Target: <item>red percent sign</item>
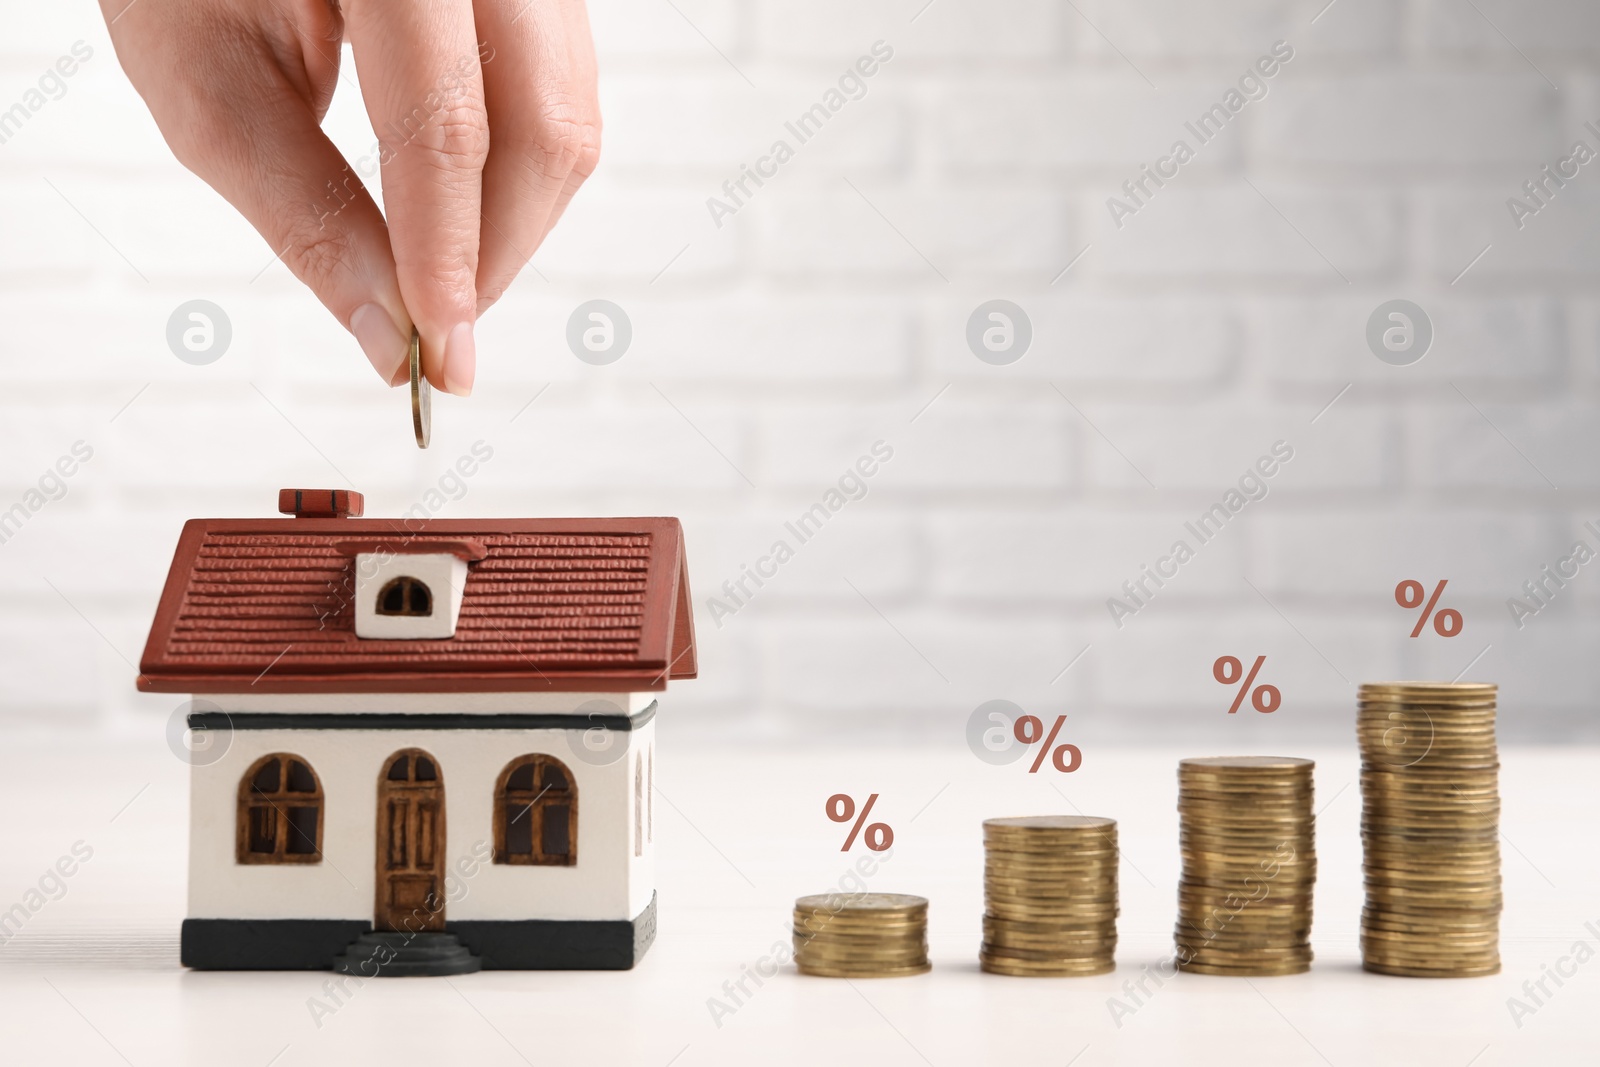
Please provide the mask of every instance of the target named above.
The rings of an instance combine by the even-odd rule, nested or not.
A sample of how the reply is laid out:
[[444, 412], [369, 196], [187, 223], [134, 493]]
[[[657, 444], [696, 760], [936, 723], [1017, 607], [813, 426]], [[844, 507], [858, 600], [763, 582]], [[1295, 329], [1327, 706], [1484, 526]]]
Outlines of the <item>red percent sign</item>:
[[1236, 714], [1248, 693], [1252, 705], [1258, 712], [1269, 713], [1276, 711], [1281, 705], [1281, 692], [1276, 686], [1265, 684], [1251, 688], [1265, 660], [1265, 655], [1257, 656], [1246, 677], [1241, 661], [1233, 656], [1222, 656], [1214, 662], [1213, 675], [1218, 683], [1229, 685], [1239, 682], [1242, 678], [1243, 682], [1227, 713]]
[[[864, 842], [869, 849], [878, 852], [885, 851], [893, 844], [894, 835], [891, 827], [882, 822], [867, 824], [868, 815], [880, 794], [873, 793], [869, 795], [847, 837], [840, 851], [849, 851], [865, 825]], [[855, 800], [843, 793], [831, 796], [825, 804], [826, 812], [830, 820], [837, 823], [849, 822], [855, 815], [856, 809]]]
[[[1440, 580], [1423, 608], [1410, 635], [1413, 639], [1418, 637], [1431, 615], [1433, 619], [1433, 629], [1440, 637], [1456, 637], [1462, 631], [1463, 619], [1459, 611], [1448, 608], [1434, 610], [1447, 584], [1447, 580]], [[1395, 598], [1398, 605], [1404, 608], [1415, 608], [1423, 604], [1424, 586], [1416, 580], [1404, 580], [1395, 587]]]
[[1081, 750], [1076, 745], [1064, 744], [1052, 748], [1066, 720], [1066, 715], [1057, 716], [1046, 737], [1042, 721], [1036, 716], [1024, 715], [1016, 719], [1013, 730], [1017, 740], [1027, 746], [1043, 740], [1028, 773], [1038, 773], [1048, 753], [1056, 770], [1065, 773], [1075, 771], [1081, 764], [1082, 757]]

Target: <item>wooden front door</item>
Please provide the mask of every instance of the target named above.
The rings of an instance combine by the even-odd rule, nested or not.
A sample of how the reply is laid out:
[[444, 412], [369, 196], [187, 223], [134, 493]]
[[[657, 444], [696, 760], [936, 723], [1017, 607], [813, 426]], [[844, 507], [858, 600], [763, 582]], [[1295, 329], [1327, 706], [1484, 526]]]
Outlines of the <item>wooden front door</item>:
[[437, 761], [421, 749], [404, 749], [387, 759], [378, 784], [376, 909], [374, 924], [376, 929], [409, 932], [444, 930], [445, 921], [444, 868], [445, 854], [444, 788]]

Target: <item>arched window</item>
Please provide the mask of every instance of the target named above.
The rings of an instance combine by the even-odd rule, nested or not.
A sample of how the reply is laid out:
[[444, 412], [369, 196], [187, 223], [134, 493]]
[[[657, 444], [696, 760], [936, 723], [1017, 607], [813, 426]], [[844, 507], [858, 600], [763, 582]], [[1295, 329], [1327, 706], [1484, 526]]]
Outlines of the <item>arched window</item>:
[[427, 585], [418, 579], [406, 575], [391, 580], [382, 587], [378, 593], [375, 611], [377, 615], [400, 616], [430, 616], [432, 612], [432, 595]]
[[323, 792], [314, 771], [304, 759], [290, 754], [276, 753], [257, 760], [241, 779], [237, 805], [236, 858], [240, 864], [316, 863], [321, 861]]
[[495, 846], [493, 862], [499, 864], [571, 866], [577, 862], [577, 790], [570, 771], [562, 762], [547, 754], [528, 754], [513, 760], [500, 774], [496, 787], [494, 817]]

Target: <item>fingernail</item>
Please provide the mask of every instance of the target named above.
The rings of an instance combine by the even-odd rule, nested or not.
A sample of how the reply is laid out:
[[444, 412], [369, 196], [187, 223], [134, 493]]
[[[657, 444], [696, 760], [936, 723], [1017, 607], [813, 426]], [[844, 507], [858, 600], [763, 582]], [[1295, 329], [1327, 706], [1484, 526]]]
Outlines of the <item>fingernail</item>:
[[358, 308], [351, 316], [350, 328], [369, 361], [387, 384], [396, 385], [397, 380], [409, 376], [401, 372], [407, 370], [409, 340], [402, 335], [387, 312], [376, 303], [367, 303]]
[[446, 390], [452, 394], [465, 397], [471, 394], [475, 373], [475, 343], [472, 323], [463, 322], [456, 325], [448, 335], [445, 348], [443, 368], [443, 377]]

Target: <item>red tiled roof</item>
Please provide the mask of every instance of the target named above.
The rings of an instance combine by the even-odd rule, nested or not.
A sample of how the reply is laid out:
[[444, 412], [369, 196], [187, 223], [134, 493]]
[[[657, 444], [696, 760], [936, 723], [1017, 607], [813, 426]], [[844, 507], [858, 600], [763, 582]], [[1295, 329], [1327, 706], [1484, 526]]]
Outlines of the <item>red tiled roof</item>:
[[[268, 692], [643, 691], [664, 689], [669, 678], [694, 678], [697, 667], [681, 526], [674, 518], [586, 519], [416, 520], [291, 518], [251, 520], [192, 520], [184, 527], [141, 663], [140, 690], [163, 692]], [[478, 559], [470, 562], [456, 634], [453, 638], [418, 640], [360, 639], [354, 633], [355, 550], [385, 546], [410, 553], [430, 547]]]

